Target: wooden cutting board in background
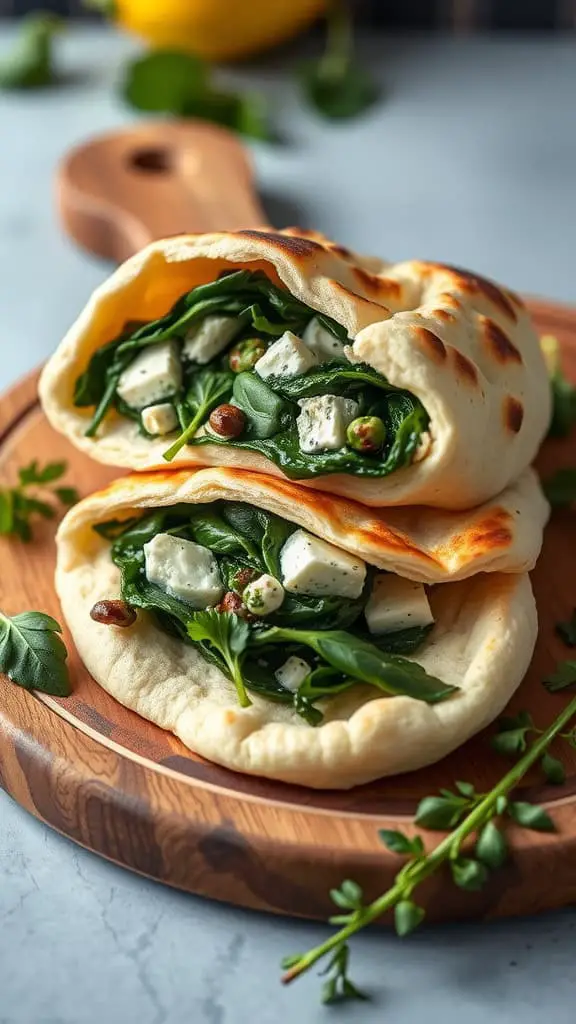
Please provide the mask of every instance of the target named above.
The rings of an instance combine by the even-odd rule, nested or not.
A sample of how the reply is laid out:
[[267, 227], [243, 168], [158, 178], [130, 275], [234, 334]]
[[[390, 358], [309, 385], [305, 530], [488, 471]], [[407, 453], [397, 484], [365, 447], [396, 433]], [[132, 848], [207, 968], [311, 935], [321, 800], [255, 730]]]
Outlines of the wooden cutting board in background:
[[249, 154], [234, 135], [226, 130], [201, 121], [140, 123], [131, 128], [99, 137], [71, 151], [62, 161], [57, 177], [57, 202], [64, 228], [82, 247], [104, 258], [120, 262], [152, 241], [175, 234], [264, 227], [268, 221], [256, 193]]
[[[324, 918], [332, 911], [328, 891], [347, 877], [357, 879], [371, 899], [389, 887], [400, 861], [377, 841], [378, 828], [410, 829], [418, 799], [460, 779], [470, 780], [479, 791], [492, 786], [508, 765], [489, 749], [487, 731], [435, 766], [345, 792], [318, 792], [241, 775], [210, 764], [187, 750], [179, 741], [116, 703], [85, 671], [67, 633], [74, 692], [67, 701], [25, 692], [0, 676], [0, 783], [23, 807], [74, 841], [124, 866], [185, 890], [275, 913]], [[249, 166], [240, 145], [225, 132], [202, 125], [142, 125], [80, 148], [66, 159], [59, 174], [59, 202], [64, 224], [80, 244], [107, 258], [122, 259], [155, 237], [186, 231], [263, 225], [265, 218], [254, 194]], [[551, 835], [510, 828], [513, 856], [480, 893], [462, 893], [443, 875], [430, 879], [421, 892], [430, 920], [523, 914], [576, 902], [576, 751], [563, 748], [568, 777], [563, 787], [543, 786], [537, 773], [526, 781], [522, 795], [551, 809], [559, 831]], [[566, 699], [546, 693], [540, 681], [567, 652], [554, 633], [554, 623], [567, 618], [576, 602], [575, 516], [568, 511], [555, 513], [547, 530], [543, 554], [533, 575], [541, 626], [533, 664], [510, 709], [528, 708], [538, 723], [549, 723]], [[0, 486], [15, 480], [17, 468], [33, 459], [67, 459], [69, 480], [84, 496], [119, 474], [93, 463], [50, 429], [37, 403], [35, 373], [4, 395], [0, 404]], [[55, 555], [53, 522], [40, 522], [31, 545], [0, 537], [0, 606], [10, 614], [35, 607], [62, 619], [52, 581]], [[538, 331], [559, 336], [567, 369], [576, 381], [576, 311], [541, 302], [530, 302]], [[576, 465], [576, 439], [545, 443], [539, 467], [546, 476], [561, 465]]]

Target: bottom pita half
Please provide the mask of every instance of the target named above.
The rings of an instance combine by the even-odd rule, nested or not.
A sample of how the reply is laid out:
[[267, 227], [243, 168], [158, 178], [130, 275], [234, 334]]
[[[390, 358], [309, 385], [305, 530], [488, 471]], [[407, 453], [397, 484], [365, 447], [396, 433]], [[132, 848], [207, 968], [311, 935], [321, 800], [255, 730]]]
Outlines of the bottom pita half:
[[[315, 495], [290, 485], [265, 477], [217, 469], [183, 473], [142, 475], [122, 480], [76, 505], [59, 529], [56, 583], [63, 611], [81, 657], [93, 678], [119, 702], [181, 739], [192, 751], [229, 769], [315, 788], [345, 789], [386, 776], [417, 769], [442, 758], [496, 718], [522, 680], [531, 659], [537, 633], [536, 610], [528, 573], [538, 555], [539, 543], [536, 539], [521, 568], [510, 552], [510, 563], [496, 559], [495, 568], [511, 571], [477, 571], [492, 567], [479, 552], [452, 571], [434, 558], [445, 549], [449, 530], [454, 531], [454, 513], [432, 512], [434, 544], [427, 549], [400, 529], [397, 509], [385, 543], [387, 509], [377, 512], [381, 530], [376, 546], [375, 533], [365, 529], [373, 512], [340, 498], [323, 496], [322, 516], [311, 516]], [[432, 705], [405, 696], [386, 696], [363, 684], [319, 704], [325, 716], [321, 726], [311, 727], [289, 708], [252, 695], [251, 707], [239, 707], [234, 686], [217, 667], [206, 662], [196, 649], [163, 632], [148, 613], [139, 612], [136, 623], [126, 630], [105, 626], [90, 619], [90, 610], [96, 601], [120, 596], [120, 575], [110, 556], [110, 545], [91, 529], [96, 522], [178, 502], [214, 501], [220, 498], [249, 501], [273, 511], [383, 568], [433, 584], [428, 593], [436, 623], [427, 641], [412, 657], [430, 673], [461, 689], [446, 701]], [[468, 514], [471, 533], [490, 509]], [[410, 526], [410, 510], [405, 510], [406, 522]]]

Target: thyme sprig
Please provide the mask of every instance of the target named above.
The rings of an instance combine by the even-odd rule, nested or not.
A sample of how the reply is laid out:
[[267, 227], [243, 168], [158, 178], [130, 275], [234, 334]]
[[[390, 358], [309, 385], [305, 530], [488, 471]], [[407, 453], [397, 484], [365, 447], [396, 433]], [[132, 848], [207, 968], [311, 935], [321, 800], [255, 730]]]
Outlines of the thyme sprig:
[[[470, 782], [456, 782], [456, 792], [441, 789], [439, 795], [424, 798], [419, 805], [415, 823], [426, 830], [451, 830], [434, 848], [427, 851], [421, 836], [409, 837], [398, 831], [382, 830], [379, 837], [390, 851], [408, 857], [388, 891], [368, 904], [364, 903], [362, 889], [354, 882], [347, 880], [330, 894], [337, 907], [345, 912], [332, 918], [331, 923], [342, 926], [329, 939], [304, 953], [283, 960], [283, 984], [295, 980], [322, 959], [330, 957], [327, 969], [331, 974], [323, 989], [323, 1001], [329, 1003], [349, 998], [365, 998], [349, 977], [349, 941], [351, 937], [389, 911], [393, 911], [396, 931], [401, 937], [409, 934], [424, 920], [425, 911], [413, 898], [415, 891], [427, 878], [448, 865], [454, 883], [464, 890], [475, 891], [483, 887], [490, 874], [505, 862], [509, 854], [508, 843], [502, 825], [507, 817], [523, 828], [545, 832], [555, 831], [554, 821], [544, 809], [527, 801], [510, 800], [510, 795], [531, 768], [539, 762], [550, 773], [550, 762], [562, 764], [547, 753], [553, 740], [561, 736], [574, 745], [574, 731], [564, 731], [576, 716], [576, 696], [563, 709], [546, 729], [538, 729], [525, 711], [515, 719], [505, 720], [497, 737], [516, 735], [504, 753], [521, 752], [520, 758], [489, 792], [478, 794]], [[475, 841], [472, 850], [463, 845], [472, 837]], [[529, 745], [528, 735], [535, 737]]]

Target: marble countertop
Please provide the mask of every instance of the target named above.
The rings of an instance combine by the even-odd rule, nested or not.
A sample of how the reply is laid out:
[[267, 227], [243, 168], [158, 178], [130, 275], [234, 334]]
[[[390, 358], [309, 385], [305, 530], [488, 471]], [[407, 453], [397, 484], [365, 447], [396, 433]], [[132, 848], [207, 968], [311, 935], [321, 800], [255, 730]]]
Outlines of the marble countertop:
[[[259, 182], [272, 222], [313, 225], [349, 246], [395, 259], [417, 256], [441, 259], [489, 273], [519, 290], [575, 303], [576, 139], [573, 110], [576, 93], [576, 37], [541, 39], [504, 36], [497, 39], [365, 39], [364, 52], [385, 84], [385, 101], [364, 118], [346, 125], [326, 124], [302, 108], [287, 70], [294, 57], [270, 58], [224, 77], [265, 87], [285, 142], [280, 147], [254, 147]], [[318, 1006], [318, 980], [313, 974], [288, 989], [279, 988], [277, 964], [283, 955], [315, 944], [327, 932], [323, 926], [277, 919], [190, 897], [138, 878], [91, 855], [39, 824], [0, 792], [0, 1024], [256, 1024], [329, 1021], [331, 1012]], [[63, 150], [92, 133], [120, 126], [131, 117], [114, 96], [112, 84], [131, 44], [102, 30], [70, 32], [61, 45], [75, 84], [38, 94], [0, 95], [0, 289], [1, 389], [45, 358], [109, 268], [76, 250], [57, 227], [52, 195], [54, 167]], [[354, 941], [355, 980], [375, 998], [332, 1011], [334, 1021], [411, 1023], [417, 1021], [476, 1024], [539, 1024], [545, 1012], [559, 1024], [572, 1024], [576, 996], [576, 910], [526, 920], [425, 929], [403, 942], [380, 930]]]

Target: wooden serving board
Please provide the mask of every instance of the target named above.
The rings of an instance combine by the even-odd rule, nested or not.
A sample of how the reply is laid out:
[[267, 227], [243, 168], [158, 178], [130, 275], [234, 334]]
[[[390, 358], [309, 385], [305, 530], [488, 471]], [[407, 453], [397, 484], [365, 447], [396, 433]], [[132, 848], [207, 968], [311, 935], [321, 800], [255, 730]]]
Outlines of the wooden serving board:
[[[506, 763], [490, 750], [484, 733], [434, 767], [341, 793], [318, 792], [251, 778], [217, 767], [190, 753], [179, 741], [122, 707], [94, 683], [83, 667], [67, 635], [74, 694], [65, 701], [27, 692], [0, 676], [0, 785], [31, 813], [76, 842], [128, 868], [188, 891], [253, 908], [307, 917], [326, 917], [331, 908], [327, 891], [348, 876], [358, 881], [371, 899], [389, 886], [400, 862], [377, 841], [378, 828], [412, 829], [412, 817], [419, 798], [461, 778], [472, 781], [480, 789], [491, 786], [506, 769]], [[480, 893], [461, 893], [443, 875], [429, 880], [421, 895], [431, 919], [523, 914], [576, 902], [576, 752], [563, 748], [569, 779], [561, 788], [543, 786], [537, 775], [526, 783], [525, 795], [551, 809], [559, 831], [553, 835], [510, 829], [514, 857]], [[511, 705], [511, 711], [528, 708], [538, 723], [549, 723], [567, 698], [547, 694], [540, 682], [557, 661], [570, 655], [554, 634], [554, 622], [568, 618], [576, 602], [576, 516], [568, 511], [555, 513], [546, 532], [543, 554], [533, 575], [540, 616], [540, 635], [531, 669]], [[110, 480], [116, 474], [89, 461], [49, 428], [37, 403], [35, 373], [2, 397], [0, 404], [0, 485], [14, 481], [18, 467], [32, 460], [68, 459], [70, 481], [85, 495]], [[62, 619], [52, 583], [54, 563], [54, 523], [40, 521], [32, 544], [0, 538], [0, 606], [8, 613], [37, 608]], [[531, 305], [539, 331], [556, 334], [562, 342], [566, 366], [576, 380], [576, 311], [534, 301]], [[576, 465], [576, 440], [546, 443], [538, 464], [545, 476], [562, 465]]]

